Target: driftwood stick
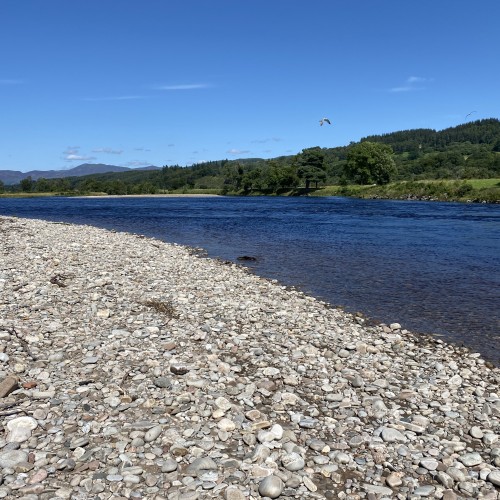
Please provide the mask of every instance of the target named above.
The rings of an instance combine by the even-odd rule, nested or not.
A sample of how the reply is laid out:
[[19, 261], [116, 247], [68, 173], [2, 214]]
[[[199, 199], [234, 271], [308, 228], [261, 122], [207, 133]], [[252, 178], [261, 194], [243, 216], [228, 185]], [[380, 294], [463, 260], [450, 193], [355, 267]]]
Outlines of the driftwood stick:
[[27, 412], [23, 409], [12, 409], [14, 410], [9, 410], [4, 412], [0, 412], [0, 416], [8, 416], [21, 413], [25, 413]]
[[37, 361], [37, 357], [32, 353], [28, 343], [22, 338], [14, 328], [11, 328], [7, 330], [10, 334], [14, 335], [19, 341], [22, 347], [25, 351], [32, 359], [33, 361]]

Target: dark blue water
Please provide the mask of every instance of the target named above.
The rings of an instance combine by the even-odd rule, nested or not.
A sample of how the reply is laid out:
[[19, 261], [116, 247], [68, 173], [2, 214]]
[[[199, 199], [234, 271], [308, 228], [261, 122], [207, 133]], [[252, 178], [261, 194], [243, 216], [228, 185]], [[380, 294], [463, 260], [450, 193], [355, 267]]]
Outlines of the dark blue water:
[[345, 198], [248, 198], [219, 197], [215, 198], [58, 198], [0, 199], [0, 214], [86, 224], [152, 236], [171, 242], [204, 248], [210, 256], [234, 261], [244, 255], [256, 257], [257, 261], [249, 264], [257, 274], [278, 280], [352, 312], [361, 312], [373, 320], [387, 323], [398, 322], [408, 329], [416, 332], [437, 334], [449, 341], [465, 344], [496, 363], [500, 363], [500, 205], [368, 200]]

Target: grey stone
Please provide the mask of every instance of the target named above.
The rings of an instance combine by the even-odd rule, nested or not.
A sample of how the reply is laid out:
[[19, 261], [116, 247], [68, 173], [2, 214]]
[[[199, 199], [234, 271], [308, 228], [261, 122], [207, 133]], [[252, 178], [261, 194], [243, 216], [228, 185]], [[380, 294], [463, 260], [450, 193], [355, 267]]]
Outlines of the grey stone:
[[23, 450], [8, 450], [0, 452], [0, 467], [9, 469], [10, 468], [15, 468], [17, 464], [19, 464], [27, 461], [28, 457], [28, 453]]
[[208, 457], [198, 457], [193, 462], [188, 465], [185, 472], [189, 475], [194, 475], [192, 476], [199, 475], [200, 471], [213, 470], [217, 470], [217, 465], [212, 458]]
[[494, 470], [489, 473], [487, 477], [487, 480], [496, 486], [500, 486], [500, 470]]
[[465, 466], [470, 467], [481, 464], [483, 460], [480, 454], [476, 452], [472, 452], [474, 453], [470, 453], [463, 455], [458, 458]]
[[278, 477], [274, 475], [271, 475], [266, 477], [260, 482], [258, 490], [260, 495], [264, 497], [268, 497], [274, 499], [280, 496], [284, 489], [284, 484], [282, 480]]
[[297, 453], [293, 452], [282, 457], [282, 463], [285, 468], [290, 471], [297, 471], [303, 469], [305, 465], [305, 461], [301, 455]]
[[384, 427], [382, 431], [381, 436], [384, 441], [389, 443], [398, 442], [406, 442], [407, 438], [398, 430], [393, 428]]

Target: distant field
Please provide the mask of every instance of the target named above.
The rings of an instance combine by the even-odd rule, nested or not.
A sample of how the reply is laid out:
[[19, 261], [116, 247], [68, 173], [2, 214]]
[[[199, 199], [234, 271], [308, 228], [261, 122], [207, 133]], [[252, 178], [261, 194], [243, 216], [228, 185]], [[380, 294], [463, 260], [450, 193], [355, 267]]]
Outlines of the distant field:
[[500, 178], [495, 178], [497, 179], [477, 179], [467, 180], [466, 182], [472, 185], [475, 189], [490, 188], [496, 187], [500, 188]]

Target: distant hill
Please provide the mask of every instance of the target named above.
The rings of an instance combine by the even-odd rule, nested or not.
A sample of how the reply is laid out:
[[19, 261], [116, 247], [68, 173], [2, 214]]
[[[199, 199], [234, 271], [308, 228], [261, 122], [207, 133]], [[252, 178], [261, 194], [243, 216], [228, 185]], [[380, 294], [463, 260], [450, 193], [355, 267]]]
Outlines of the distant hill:
[[47, 170], [49, 171], [36, 170], [25, 172], [10, 170], [0, 170], [0, 180], [6, 185], [12, 185], [17, 184], [23, 179], [30, 177], [34, 180], [42, 178], [48, 179], [72, 177], [79, 177], [89, 175], [113, 172], [124, 172], [134, 170], [140, 170], [144, 171], [151, 170], [158, 170], [161, 168], [154, 166], [150, 166], [134, 169], [127, 167], [103, 164], [93, 164], [85, 163], [70, 169], [60, 170]]

